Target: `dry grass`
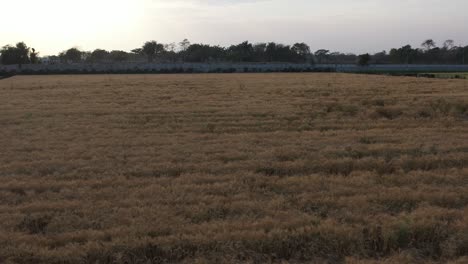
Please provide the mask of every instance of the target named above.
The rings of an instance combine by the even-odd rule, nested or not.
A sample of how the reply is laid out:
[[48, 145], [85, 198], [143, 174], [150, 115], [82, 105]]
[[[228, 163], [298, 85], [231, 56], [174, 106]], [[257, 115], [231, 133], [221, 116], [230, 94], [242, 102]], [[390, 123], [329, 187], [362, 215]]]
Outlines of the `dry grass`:
[[335, 74], [233, 74], [229, 75], [171, 75], [14, 77], [0, 81], [0, 263], [263, 263], [267, 262], [366, 263], [468, 262], [468, 93], [462, 80], [445, 80]]

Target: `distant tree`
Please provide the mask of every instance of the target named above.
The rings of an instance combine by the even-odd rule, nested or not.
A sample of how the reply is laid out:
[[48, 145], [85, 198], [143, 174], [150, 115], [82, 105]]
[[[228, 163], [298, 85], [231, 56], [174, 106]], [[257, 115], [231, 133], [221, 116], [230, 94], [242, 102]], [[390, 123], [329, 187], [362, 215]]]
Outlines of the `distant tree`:
[[81, 59], [82, 63], [84, 61], [89, 61], [89, 59], [91, 56], [92, 52], [88, 51], [83, 51], [81, 55]]
[[189, 40], [187, 39], [182, 40], [179, 44], [180, 48], [180, 50], [183, 52], [187, 50], [190, 46], [191, 44]]
[[187, 60], [187, 50], [190, 48], [191, 44], [189, 40], [187, 39], [185, 39], [178, 43], [179, 45], [179, 55], [182, 60], [185, 61]]
[[311, 55], [310, 47], [305, 43], [295, 43], [291, 48], [294, 53], [297, 54], [301, 61], [310, 61]]
[[366, 54], [359, 55], [358, 58], [358, 65], [361, 66], [368, 66], [370, 62], [371, 58], [370, 54], [366, 53]]
[[[271, 42], [266, 45], [265, 51], [265, 55], [266, 61], [273, 62], [302, 62], [305, 60], [298, 54], [298, 50], [293, 49], [291, 46], [287, 45], [280, 44], [273, 42]], [[306, 49], [303, 46], [302, 49]]]
[[48, 56], [49, 63], [54, 64], [60, 61], [60, 57], [55, 55], [51, 55], [53, 56]]
[[280, 62], [297, 62], [300, 60], [297, 55], [291, 48], [291, 46], [282, 44], [277, 44], [276, 48], [276, 52], [274, 57], [275, 59], [273, 60]]
[[162, 59], [165, 61], [172, 62], [176, 62], [180, 54], [179, 55], [177, 51], [177, 47], [176, 43], [171, 43], [167, 44], [164, 44], [164, 48], [165, 52], [163, 54]]
[[306, 43], [296, 43], [292, 46], [292, 50], [296, 53], [302, 56], [306, 56], [310, 54], [311, 53], [310, 48]]
[[157, 41], [149, 41], [145, 43], [142, 48], [142, 53], [146, 55], [148, 59], [148, 62], [153, 62], [156, 56], [157, 56], [164, 52], [164, 45], [156, 42]]
[[314, 54], [314, 55], [316, 58], [318, 63], [324, 63], [327, 58], [328, 58], [329, 54], [330, 51], [325, 49], [318, 49]]
[[20, 42], [15, 45], [17, 46], [12, 46], [8, 45], [3, 47], [0, 52], [1, 54], [1, 63], [7, 65], [17, 64], [21, 66], [21, 65], [30, 63], [30, 49], [24, 42]]
[[254, 49], [252, 44], [247, 41], [246, 41], [237, 45], [233, 45], [228, 48], [228, 52], [231, 60], [241, 62], [246, 62], [253, 61], [254, 57]]
[[271, 42], [267, 44], [265, 50], [265, 56], [267, 61], [270, 62], [275, 61], [276, 57], [277, 57], [276, 52], [277, 48], [277, 44], [275, 42]]
[[39, 53], [33, 48], [32, 48], [29, 56], [31, 64], [38, 64], [39, 62], [39, 56], [38, 58]]
[[267, 44], [265, 43], [257, 43], [253, 45], [253, 51], [254, 61], [258, 62], [262, 62], [266, 61], [266, 56], [265, 51], [266, 53]]
[[9, 45], [4, 45], [0, 51], [0, 63], [6, 65], [15, 64], [15, 59], [16, 53], [14, 50], [15, 48]]
[[414, 63], [414, 61], [418, 56], [419, 51], [417, 49], [413, 49], [411, 45], [406, 45], [398, 49], [392, 49], [389, 54], [391, 62], [393, 63], [406, 64], [410, 64]]
[[135, 54], [140, 54], [138, 55], [143, 54], [143, 49], [141, 48], [137, 48], [130, 51]]
[[462, 64], [467, 64], [468, 62], [468, 46], [467, 46], [463, 48], [462, 51]]
[[66, 62], [78, 63], [82, 61], [84, 53], [77, 48], [71, 48], [59, 54], [61, 61]]
[[468, 64], [468, 46], [464, 46], [466, 47], [460, 47], [456, 49], [456, 59], [457, 63], [459, 63], [464, 64], [462, 65]]
[[336, 64], [355, 64], [357, 60], [357, 56], [355, 54], [351, 53], [346, 53], [336, 52], [333, 52], [329, 53], [325, 56], [326, 62]]
[[185, 59], [186, 61], [191, 62], [199, 62], [220, 61], [226, 58], [226, 51], [224, 48], [217, 46], [213, 46], [201, 44], [193, 44], [188, 47], [188, 48], [184, 53]]
[[388, 62], [387, 59], [388, 55], [386, 51], [384, 49], [384, 51], [376, 53], [372, 56], [373, 60], [375, 64], [383, 64]]
[[332, 52], [328, 54], [327, 57], [330, 62], [334, 64], [339, 64], [340, 60], [340, 58], [345, 54], [343, 54], [339, 52]]
[[101, 49], [97, 49], [92, 52], [91, 53], [88, 59], [91, 62], [103, 62], [109, 59], [109, 52], [105, 50]]
[[455, 47], [454, 40], [448, 39], [450, 40], [446, 40], [443, 45], [443, 49], [446, 50], [451, 50]]
[[110, 52], [109, 57], [111, 61], [116, 62], [121, 62], [125, 61], [129, 59], [129, 54], [127, 52], [118, 50], [114, 50]]
[[17, 51], [18, 49], [19, 63], [17, 64], [25, 64], [30, 63], [29, 52], [30, 54], [30, 48], [23, 42], [19, 42], [21, 43], [17, 43], [16, 45]]
[[430, 39], [426, 40], [420, 45], [427, 51], [428, 51], [436, 47], [436, 44], [434, 40]]
[[164, 49], [169, 52], [175, 52], [176, 48], [176, 44], [174, 43], [170, 43], [168, 44], [164, 44]]

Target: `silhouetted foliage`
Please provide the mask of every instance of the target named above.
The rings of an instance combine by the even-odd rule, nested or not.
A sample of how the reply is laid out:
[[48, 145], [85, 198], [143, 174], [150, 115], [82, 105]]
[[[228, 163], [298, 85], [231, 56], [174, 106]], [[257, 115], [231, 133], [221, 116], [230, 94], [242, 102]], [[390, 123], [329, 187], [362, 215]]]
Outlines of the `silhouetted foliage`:
[[371, 59], [371, 58], [370, 54], [366, 53], [366, 54], [359, 55], [358, 58], [358, 65], [361, 66], [368, 66]]
[[324, 49], [320, 49], [318, 50], [314, 53], [314, 54], [316, 58], [318, 63], [324, 63], [327, 58], [329, 57], [329, 52], [331, 51]]
[[30, 59], [30, 63], [33, 64], [38, 64], [39, 62], [39, 56], [38, 58], [39, 53], [33, 48], [32, 47], [29, 57]]
[[236, 45], [232, 45], [228, 50], [228, 55], [231, 61], [242, 62], [250, 62], [254, 61], [254, 52], [253, 45], [247, 41], [246, 41]]
[[185, 51], [189, 48], [191, 44], [189, 40], [187, 39], [182, 40], [179, 44], [179, 45], [181, 49], [181, 51]]
[[129, 54], [127, 52], [118, 50], [112, 50], [109, 55], [109, 59], [113, 62], [123, 62], [128, 60], [129, 56]]
[[[78, 63], [82, 62], [93, 63], [106, 63], [132, 61], [139, 62], [146, 60], [148, 62], [191, 62], [195, 63], [208, 62], [261, 63], [272, 62], [322, 64], [357, 64], [361, 65], [376, 64], [467, 64], [468, 58], [468, 47], [456, 46], [453, 40], [446, 40], [441, 47], [437, 47], [436, 42], [430, 38], [421, 43], [421, 48], [414, 48], [410, 45], [405, 45], [399, 48], [394, 48], [389, 51], [384, 51], [373, 54], [365, 54], [358, 56], [351, 53], [332, 52], [327, 49], [322, 49], [312, 52], [309, 46], [305, 43], [296, 43], [291, 46], [273, 42], [265, 43], [251, 43], [247, 41], [227, 47], [198, 43], [192, 44], [189, 40], [185, 39], [178, 44], [172, 43], [164, 44], [153, 41], [148, 41], [140, 48], [134, 49], [130, 52], [120, 51], [108, 51], [101, 49], [97, 49], [91, 52], [82, 51], [77, 48], [72, 48], [60, 53], [58, 57], [62, 63]], [[21, 64], [37, 63], [41, 61], [38, 56], [39, 53], [20, 42], [16, 46], [6, 45], [0, 51], [0, 63], [5, 64]], [[48, 62], [52, 61], [56, 62], [55, 56], [50, 56]]]
[[137, 48], [130, 51], [133, 53], [136, 54], [143, 54], [143, 49], [141, 48]]
[[436, 47], [436, 44], [434, 40], [430, 39], [429, 39], [425, 41], [420, 45], [427, 51], [428, 51]]
[[153, 62], [156, 56], [160, 55], [161, 54], [165, 51], [164, 46], [163, 44], [158, 43], [155, 41], [148, 41], [150, 42], [146, 42], [143, 46], [141, 52], [147, 56], [148, 62]]
[[[1, 63], [6, 65], [19, 64], [19, 65], [32, 63], [31, 62], [30, 57], [30, 48], [23, 42], [19, 42], [14, 46], [6, 45], [0, 50], [1, 56], [0, 55]], [[35, 54], [35, 49], [34, 52]]]
[[93, 51], [88, 58], [89, 61], [92, 62], [103, 62], [107, 60], [108, 60], [109, 56], [109, 52], [105, 50], [101, 49], [97, 49]]
[[224, 48], [217, 46], [213, 46], [201, 44], [191, 44], [185, 51], [181, 51], [183, 58], [188, 62], [202, 62], [217, 61], [221, 61], [225, 56], [226, 52]]
[[84, 52], [81, 51], [77, 48], [71, 48], [61, 53], [60, 52], [59, 57], [62, 62], [69, 63], [69, 62], [74, 63], [78, 63], [82, 61], [83, 60]]
[[296, 55], [300, 62], [312, 62], [312, 59], [310, 47], [305, 43], [295, 43], [291, 48], [291, 49]]

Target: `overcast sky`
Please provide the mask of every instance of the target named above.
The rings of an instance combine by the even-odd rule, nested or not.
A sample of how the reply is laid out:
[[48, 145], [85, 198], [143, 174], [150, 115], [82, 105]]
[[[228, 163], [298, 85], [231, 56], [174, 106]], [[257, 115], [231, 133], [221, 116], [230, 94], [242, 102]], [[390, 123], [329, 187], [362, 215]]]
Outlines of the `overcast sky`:
[[468, 45], [468, 0], [252, 0], [21, 0], [0, 0], [1, 7], [0, 24], [0, 45], [13, 44], [19, 41], [23, 41], [40, 51], [42, 55], [55, 54], [74, 45], [88, 51], [97, 48], [129, 50], [141, 46], [144, 41], [153, 40], [164, 43], [179, 42], [186, 37], [193, 43], [203, 43], [225, 45], [244, 41], [259, 42], [273, 41], [288, 44], [307, 42], [313, 50], [325, 48], [335, 51], [360, 53], [367, 52], [375, 52], [408, 44], [419, 46], [422, 41], [431, 37], [439, 44], [448, 39], [454, 39], [458, 45]]

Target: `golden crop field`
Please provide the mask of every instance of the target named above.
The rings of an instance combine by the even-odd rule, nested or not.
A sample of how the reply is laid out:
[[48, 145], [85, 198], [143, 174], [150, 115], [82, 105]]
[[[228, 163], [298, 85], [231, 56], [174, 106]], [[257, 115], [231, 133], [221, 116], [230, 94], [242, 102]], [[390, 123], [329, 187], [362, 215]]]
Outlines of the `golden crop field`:
[[468, 92], [466, 80], [450, 80], [341, 74], [298, 73], [294, 74], [253, 74], [18, 76], [0, 81], [0, 263], [311, 263], [468, 263]]

